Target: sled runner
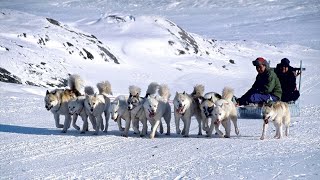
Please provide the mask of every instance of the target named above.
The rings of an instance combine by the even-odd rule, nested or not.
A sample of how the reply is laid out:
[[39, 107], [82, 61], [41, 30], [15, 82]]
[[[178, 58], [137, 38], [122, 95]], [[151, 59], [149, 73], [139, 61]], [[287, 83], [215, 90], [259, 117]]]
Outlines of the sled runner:
[[[241, 106], [237, 107], [237, 112], [238, 118], [243, 119], [261, 119], [262, 117], [262, 107], [256, 104], [252, 104], [254, 105]], [[300, 116], [300, 112], [299, 99], [297, 101], [293, 102], [289, 102], [288, 104], [290, 111], [291, 117], [298, 117]], [[294, 71], [300, 75], [299, 80], [299, 82], [298, 89], [300, 93], [301, 83], [301, 72], [307, 70], [304, 68], [302, 68], [302, 61], [300, 61], [300, 67], [298, 68], [293, 68]]]

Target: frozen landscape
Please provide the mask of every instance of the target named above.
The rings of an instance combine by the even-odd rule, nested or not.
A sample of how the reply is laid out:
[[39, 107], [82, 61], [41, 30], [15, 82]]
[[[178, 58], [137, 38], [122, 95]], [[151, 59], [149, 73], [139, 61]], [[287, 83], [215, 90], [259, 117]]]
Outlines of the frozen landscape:
[[[3, 0], [0, 4], [0, 81], [0, 179], [320, 179], [320, 78], [319, 74], [320, 40], [320, 3], [316, 0], [303, 1], [255, 0], [224, 1], [195, 0], [176, 1], [172, 0], [149, 1], [135, 0], [130, 1], [90, 0], [29, 1]], [[290, 59], [292, 66], [298, 67], [301, 60], [306, 70], [302, 74], [299, 104], [301, 109], [300, 116], [291, 118], [290, 135], [279, 140], [273, 138], [275, 132], [273, 125], [269, 126], [266, 140], [260, 141], [263, 120], [259, 119], [238, 119], [240, 135], [236, 136], [233, 129], [230, 139], [197, 135], [198, 123], [192, 118], [190, 137], [186, 138], [176, 134], [173, 115], [171, 121], [171, 136], [159, 135], [154, 139], [147, 137], [139, 137], [130, 129], [128, 138], [122, 137], [115, 122], [110, 121], [108, 134], [101, 132], [98, 136], [94, 136], [90, 125], [90, 132], [83, 134], [71, 127], [66, 134], [55, 127], [53, 115], [44, 108], [44, 97], [46, 90], [65, 87], [68, 74], [79, 74], [84, 80], [86, 85], [94, 86], [102, 80], [108, 80], [112, 84], [113, 98], [119, 95], [129, 95], [128, 86], [135, 85], [141, 87], [143, 96], [150, 82], [167, 83], [170, 89], [172, 101], [176, 92], [192, 92], [194, 84], [203, 84], [206, 92], [214, 91], [220, 93], [225, 85], [235, 89], [235, 95], [240, 96], [250, 88], [255, 79], [256, 71], [251, 62], [260, 56], [266, 58], [274, 67], [284, 57]], [[78, 126], [82, 125], [82, 121], [79, 117]]]

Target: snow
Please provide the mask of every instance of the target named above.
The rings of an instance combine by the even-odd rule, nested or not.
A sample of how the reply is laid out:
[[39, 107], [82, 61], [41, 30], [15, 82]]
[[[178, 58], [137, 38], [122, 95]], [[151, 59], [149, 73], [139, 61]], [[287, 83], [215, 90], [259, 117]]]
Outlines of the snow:
[[[320, 138], [318, 134], [320, 125], [320, 83], [318, 74], [320, 50], [320, 10], [320, 6], [317, 0], [302, 1], [262, 1], [258, 0], [222, 1], [213, 2], [208, 0], [186, 1], [161, 0], [157, 1], [109, 1], [105, 0], [93, 1], [86, 0], [28, 1], [9, 0], [0, 2], [0, 66], [21, 78], [22, 85], [0, 82], [0, 179], [320, 179]], [[172, 94], [183, 91], [191, 92], [194, 85], [203, 83], [206, 92], [214, 91], [220, 93], [225, 86], [234, 87], [236, 96], [241, 96], [253, 83], [256, 73], [251, 61], [260, 56], [265, 57], [274, 66], [284, 57], [290, 59], [292, 65], [298, 67], [301, 59], [306, 70], [302, 72], [301, 97], [299, 101], [301, 109], [301, 116], [292, 118], [289, 136], [279, 140], [272, 137], [275, 133], [273, 125], [269, 126], [266, 140], [259, 140], [262, 129], [262, 120], [254, 119], [238, 119], [240, 136], [236, 136], [232, 130], [230, 139], [219, 138], [215, 136], [211, 138], [196, 135], [198, 130], [196, 120], [192, 119], [190, 137], [186, 139], [175, 133], [174, 116], [171, 121], [171, 136], [160, 135], [153, 139], [137, 137], [130, 128], [129, 138], [122, 137], [115, 122], [110, 120], [109, 131], [96, 136], [91, 132], [83, 134], [71, 127], [65, 135], [54, 126], [53, 115], [44, 108], [44, 96], [47, 89], [54, 89], [47, 84], [57, 84], [70, 73], [79, 73], [88, 85], [94, 86], [98, 81], [107, 80], [111, 83], [114, 96], [128, 94], [129, 85], [137, 85], [145, 92], [149, 83], [154, 81], [168, 84]], [[179, 34], [182, 29], [198, 44], [198, 54]], [[105, 54], [103, 57], [97, 44], [102, 46], [117, 58], [119, 65]], [[126, 20], [126, 22], [117, 22], [108, 15], [115, 15]], [[45, 18], [51, 18], [60, 22], [60, 26], [54, 25]], [[83, 48], [92, 53], [94, 60], [88, 59]], [[32, 82], [42, 87], [30, 86], [25, 82]], [[185, 50], [185, 55], [179, 55], [178, 49]], [[37, 42], [41, 38], [45, 40], [48, 35], [49, 41]], [[78, 120], [77, 125], [82, 126], [82, 120]], [[75, 45], [68, 47], [67, 42]], [[175, 42], [171, 46], [168, 41]], [[230, 58], [235, 64], [229, 63]]]

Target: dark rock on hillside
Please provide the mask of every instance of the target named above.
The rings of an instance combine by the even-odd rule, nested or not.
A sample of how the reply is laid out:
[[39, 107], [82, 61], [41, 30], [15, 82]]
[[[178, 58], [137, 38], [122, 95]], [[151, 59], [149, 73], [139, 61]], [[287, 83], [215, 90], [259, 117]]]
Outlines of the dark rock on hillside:
[[0, 81], [3, 82], [11, 83], [22, 84], [21, 79], [18, 77], [12, 74], [8, 71], [5, 69], [0, 67]]
[[58, 26], [60, 26], [60, 22], [56, 20], [49, 18], [45, 18], [52, 24]]

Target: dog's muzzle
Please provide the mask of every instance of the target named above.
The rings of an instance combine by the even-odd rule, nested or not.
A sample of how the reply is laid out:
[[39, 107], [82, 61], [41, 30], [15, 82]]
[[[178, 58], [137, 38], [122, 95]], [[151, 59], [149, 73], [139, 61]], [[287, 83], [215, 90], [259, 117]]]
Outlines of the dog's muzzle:
[[48, 111], [51, 110], [52, 106], [49, 106], [45, 105], [45, 107]]
[[119, 115], [115, 116], [113, 116], [110, 118], [116, 122], [118, 118]]
[[182, 106], [180, 103], [179, 106], [176, 111], [178, 112], [176, 113], [183, 114], [184, 114], [184, 107], [186, 106]]
[[219, 125], [221, 121], [219, 119], [215, 119], [217, 120], [213, 123]]
[[153, 110], [149, 110], [148, 108], [149, 113], [149, 117], [152, 118], [155, 116], [155, 111]]

